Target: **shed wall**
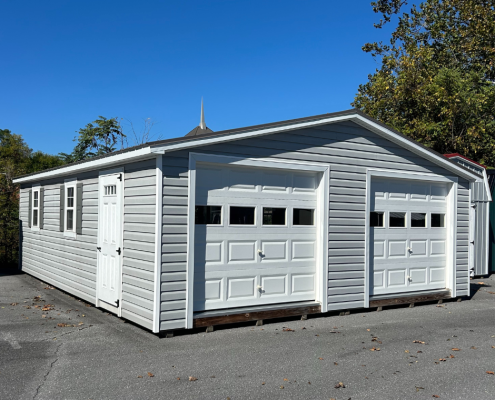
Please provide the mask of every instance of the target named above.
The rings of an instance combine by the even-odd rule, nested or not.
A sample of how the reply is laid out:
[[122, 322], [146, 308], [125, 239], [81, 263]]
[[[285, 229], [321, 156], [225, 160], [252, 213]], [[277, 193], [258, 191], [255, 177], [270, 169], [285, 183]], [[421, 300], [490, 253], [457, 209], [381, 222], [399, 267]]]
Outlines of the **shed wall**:
[[[366, 174], [367, 168], [397, 169], [406, 172], [424, 172], [452, 176], [450, 172], [388, 140], [352, 122], [334, 124], [201, 147], [191, 150], [194, 152], [253, 158], [270, 158], [331, 164], [329, 188], [329, 223], [328, 308], [334, 310], [364, 307], [365, 259], [365, 230]], [[188, 166], [189, 150], [182, 150], [164, 154], [163, 159], [163, 222], [161, 290], [161, 330], [185, 327], [185, 317], [187, 241]], [[457, 232], [457, 266], [456, 275], [457, 295], [467, 295], [468, 275], [468, 248], [469, 182], [459, 178]]]
[[[20, 193], [20, 215], [22, 230], [22, 253], [21, 262], [22, 270], [95, 305], [96, 291], [98, 208], [98, 171], [86, 173], [39, 182], [44, 189], [43, 229], [35, 231], [28, 227], [29, 192], [31, 185], [22, 186]], [[152, 328], [153, 290], [153, 277], [155, 246], [154, 230], [156, 193], [155, 182], [155, 159], [124, 165], [124, 204], [123, 271], [122, 316], [148, 328]], [[78, 234], [76, 239], [66, 237], [59, 230], [60, 185], [69, 178], [74, 178], [83, 183], [82, 218], [82, 234]]]

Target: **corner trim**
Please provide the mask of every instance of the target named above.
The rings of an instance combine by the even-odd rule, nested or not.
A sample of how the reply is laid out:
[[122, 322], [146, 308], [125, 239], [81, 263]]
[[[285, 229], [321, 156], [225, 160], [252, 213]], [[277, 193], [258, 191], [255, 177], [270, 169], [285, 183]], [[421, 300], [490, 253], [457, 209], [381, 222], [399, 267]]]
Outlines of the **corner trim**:
[[162, 234], [163, 198], [163, 164], [162, 155], [160, 154], [156, 156], [156, 201], [155, 224], [155, 259], [154, 282], [154, 297], [153, 330], [154, 334], [160, 332], [161, 283], [161, 273], [162, 243]]

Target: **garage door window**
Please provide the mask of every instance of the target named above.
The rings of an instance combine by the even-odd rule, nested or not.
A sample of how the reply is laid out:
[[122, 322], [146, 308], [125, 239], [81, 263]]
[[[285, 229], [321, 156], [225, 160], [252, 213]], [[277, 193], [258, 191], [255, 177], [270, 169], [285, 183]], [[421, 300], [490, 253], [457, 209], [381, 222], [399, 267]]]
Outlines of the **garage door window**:
[[221, 214], [222, 206], [195, 206], [195, 223], [200, 224], [217, 225], [221, 224]]
[[370, 227], [383, 227], [384, 225], [384, 213], [382, 212], [370, 212]]
[[406, 226], [406, 222], [405, 213], [399, 212], [390, 212], [389, 221], [389, 227], [404, 227]]
[[230, 206], [230, 225], [255, 225], [255, 207], [246, 207]]
[[314, 225], [314, 210], [312, 209], [304, 209], [294, 208], [293, 211], [293, 225], [301, 225], [310, 226]]
[[445, 214], [440, 214], [432, 213], [431, 216], [431, 226], [432, 228], [445, 227]]
[[411, 213], [411, 227], [414, 228], [425, 228], [426, 226], [426, 214], [424, 213]]
[[263, 207], [263, 225], [282, 225], [282, 226], [286, 225], [286, 209], [284, 208], [273, 208]]

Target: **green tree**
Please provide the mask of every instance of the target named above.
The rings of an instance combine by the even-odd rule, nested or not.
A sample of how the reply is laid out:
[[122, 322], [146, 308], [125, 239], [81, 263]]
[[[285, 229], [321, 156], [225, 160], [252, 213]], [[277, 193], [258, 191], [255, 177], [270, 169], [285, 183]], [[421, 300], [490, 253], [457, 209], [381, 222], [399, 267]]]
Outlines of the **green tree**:
[[108, 119], [101, 116], [98, 119], [82, 128], [78, 132], [78, 136], [74, 139], [77, 143], [72, 153], [60, 153], [59, 156], [64, 162], [69, 163], [85, 160], [97, 156], [110, 153], [116, 150], [116, 145], [120, 143], [122, 147], [125, 135], [117, 118], [112, 118]]
[[59, 157], [43, 153], [38, 151], [33, 153], [20, 135], [13, 134], [10, 130], [4, 129], [0, 129], [0, 262], [3, 267], [17, 265], [19, 240], [19, 185], [13, 184], [13, 178], [20, 175], [58, 166], [63, 164]]
[[[365, 44], [363, 50], [381, 62], [381, 67], [368, 77], [368, 82], [359, 86], [353, 105], [366, 113], [430, 147], [442, 153], [458, 152], [485, 164], [495, 164], [495, 7], [495, 0], [428, 0], [418, 6], [413, 5], [409, 13], [404, 12], [398, 18], [398, 24], [388, 43], [378, 42]], [[373, 10], [384, 18], [375, 26], [379, 28], [390, 22], [395, 14], [400, 14], [407, 2], [402, 0], [381, 0], [372, 3]]]

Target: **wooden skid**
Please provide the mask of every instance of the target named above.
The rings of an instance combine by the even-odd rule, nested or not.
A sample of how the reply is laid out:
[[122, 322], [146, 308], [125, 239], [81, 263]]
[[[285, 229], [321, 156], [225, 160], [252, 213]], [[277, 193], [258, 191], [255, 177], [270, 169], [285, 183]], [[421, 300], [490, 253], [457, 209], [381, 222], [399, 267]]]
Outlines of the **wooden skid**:
[[293, 308], [272, 310], [263, 311], [246, 313], [241, 313], [228, 315], [207, 317], [194, 319], [194, 323], [193, 324], [194, 328], [211, 326], [259, 320], [264, 320], [278, 318], [282, 318], [292, 316], [296, 316], [319, 313], [321, 312], [321, 306], [317, 305], [318, 306], [309, 306]]
[[373, 307], [378, 307], [380, 308], [384, 306], [397, 305], [406, 304], [410, 304], [447, 299], [451, 298], [450, 293], [440, 293], [436, 294], [422, 295], [417, 296], [405, 297], [401, 297], [389, 299], [375, 300], [371, 300], [369, 304], [371, 309]]

